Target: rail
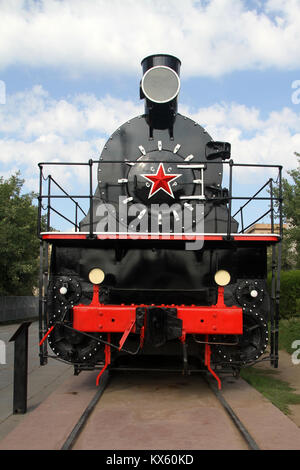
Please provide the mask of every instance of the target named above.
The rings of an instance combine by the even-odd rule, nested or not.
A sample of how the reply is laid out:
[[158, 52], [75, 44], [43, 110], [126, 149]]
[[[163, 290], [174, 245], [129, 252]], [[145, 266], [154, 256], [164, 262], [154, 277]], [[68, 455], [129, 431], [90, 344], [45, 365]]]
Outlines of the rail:
[[[283, 234], [282, 209], [282, 166], [278, 165], [254, 164], [249, 164], [235, 163], [231, 160], [222, 162], [223, 166], [229, 165], [229, 182], [228, 195], [210, 197], [205, 196], [204, 201], [217, 203], [223, 201], [228, 204], [228, 212], [226, 237], [229, 241], [231, 238], [232, 218], [237, 216], [240, 217], [241, 229], [239, 233], [243, 233], [252, 226], [266, 217], [270, 216], [270, 223], [271, 233], [274, 233], [275, 226], [281, 238]], [[80, 228], [78, 222], [78, 211], [80, 210], [85, 217], [87, 214], [77, 200], [88, 200], [89, 220], [89, 238], [94, 238], [94, 221], [93, 206], [95, 197], [93, 193], [93, 168], [94, 164], [102, 165], [111, 163], [123, 165], [140, 164], [145, 162], [124, 160], [120, 161], [103, 161], [90, 159], [87, 163], [63, 162], [44, 162], [39, 164], [40, 172], [40, 178], [38, 202], [38, 235], [40, 236], [42, 231], [51, 231], [51, 211], [59, 217], [71, 224], [77, 233]], [[70, 195], [50, 174], [45, 178], [43, 170], [45, 166], [85, 166], [89, 167], [89, 194]], [[272, 177], [264, 184], [251, 196], [237, 196], [233, 195], [233, 167], [271, 168], [276, 169], [278, 173], [275, 181]], [[268, 210], [263, 212], [260, 216], [250, 222], [245, 226], [245, 209], [250, 203], [255, 201], [265, 201], [269, 202]], [[74, 205], [74, 217], [72, 219], [56, 208], [52, 202], [56, 199], [69, 199]], [[232, 215], [232, 203], [239, 200], [246, 202]], [[212, 161], [206, 161], [204, 162], [197, 162], [197, 165], [201, 165], [220, 164], [220, 162]], [[44, 210], [46, 214], [46, 230], [42, 230], [42, 216]], [[53, 185], [63, 194], [55, 194], [51, 193]], [[43, 181], [48, 181], [47, 190], [45, 194], [43, 190]], [[262, 191], [268, 189], [268, 196], [261, 196]], [[274, 187], [274, 183], [277, 184], [277, 196], [275, 196]], [[147, 160], [147, 163], [157, 163], [157, 161], [153, 161]], [[43, 200], [47, 200], [47, 206], [43, 205]], [[164, 161], [164, 163], [175, 163], [170, 161]], [[275, 225], [275, 219], [279, 222]], [[192, 166], [186, 164], [187, 168]]]

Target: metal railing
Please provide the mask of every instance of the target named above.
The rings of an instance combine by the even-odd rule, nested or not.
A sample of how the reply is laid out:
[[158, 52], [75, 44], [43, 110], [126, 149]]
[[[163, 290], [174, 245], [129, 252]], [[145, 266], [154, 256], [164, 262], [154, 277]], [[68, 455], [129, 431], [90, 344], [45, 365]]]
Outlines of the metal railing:
[[[232, 160], [222, 162], [222, 166], [229, 165], [229, 182], [228, 195], [222, 196], [206, 197], [201, 196], [202, 201], [207, 202], [220, 202], [225, 201], [228, 205], [228, 212], [226, 236], [228, 240], [231, 238], [231, 231], [232, 217], [240, 216], [241, 228], [240, 233], [244, 233], [248, 229], [256, 223], [269, 215], [270, 219], [271, 232], [274, 233], [275, 222], [275, 218], [278, 219], [279, 233], [281, 238], [283, 233], [282, 212], [282, 165], [247, 164], [235, 163]], [[96, 164], [104, 165], [113, 163], [119, 165], [125, 165], [144, 163], [143, 161], [103, 161], [91, 159], [85, 163], [66, 162], [68, 163], [56, 162], [44, 162], [39, 164], [40, 172], [40, 189], [38, 199], [38, 233], [40, 236], [42, 225], [42, 216], [43, 210], [46, 211], [46, 228], [48, 232], [51, 228], [51, 211], [74, 226], [75, 231], [79, 231], [78, 214], [79, 210], [85, 217], [87, 214], [76, 199], [84, 199], [89, 200], [89, 238], [93, 238], [94, 234], [93, 205], [94, 205], [93, 182], [93, 165]], [[277, 169], [278, 173], [276, 181], [278, 188], [278, 196], [274, 196], [274, 180], [272, 177], [251, 196], [233, 196], [233, 167], [244, 167], [267, 168]], [[43, 171], [45, 166], [89, 166], [89, 194], [70, 195], [50, 174], [45, 178]], [[245, 216], [245, 209], [252, 201], [269, 201], [270, 205], [268, 210], [252, 221], [245, 226], [244, 222]], [[74, 205], [74, 215], [73, 219], [63, 213], [54, 207], [53, 202], [54, 199], [69, 199]], [[238, 200], [247, 200], [233, 215], [232, 212], [232, 202]], [[220, 162], [210, 161], [196, 163], [200, 165], [220, 164]], [[64, 194], [55, 194], [51, 193], [53, 185], [60, 190]], [[43, 181], [48, 181], [47, 192], [43, 195]], [[260, 196], [261, 192], [268, 187], [269, 196]], [[153, 161], [147, 160], [147, 163], [158, 163], [157, 161]], [[45, 199], [47, 202], [47, 206], [42, 205]], [[175, 163], [171, 161], [165, 161], [162, 163]], [[193, 167], [191, 165], [186, 164], [186, 168]]]

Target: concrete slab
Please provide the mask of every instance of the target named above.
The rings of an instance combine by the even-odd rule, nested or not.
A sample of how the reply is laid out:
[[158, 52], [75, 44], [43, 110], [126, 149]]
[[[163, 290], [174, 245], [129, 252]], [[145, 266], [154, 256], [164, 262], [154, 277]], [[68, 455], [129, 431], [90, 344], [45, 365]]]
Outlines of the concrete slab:
[[[58, 385], [62, 383], [69, 377], [73, 375], [73, 367], [56, 360], [50, 359], [46, 366], [41, 367], [39, 363], [38, 336], [38, 322], [33, 322], [29, 329], [28, 347], [29, 351], [28, 358], [28, 414], [46, 398]], [[6, 350], [6, 364], [0, 364], [0, 440], [6, 436], [10, 431], [24, 419], [24, 415], [13, 415], [13, 381], [14, 359], [14, 344], [8, 341], [18, 328], [20, 324], [13, 324], [9, 325], [0, 325], [0, 339], [5, 342]]]
[[[92, 438], [82, 434], [75, 447], [79, 449], [213, 449], [245, 448], [245, 444], [240, 443], [238, 431], [228, 424], [222, 411], [215, 403], [214, 398], [207, 390], [200, 377], [167, 376], [140, 373], [132, 376], [124, 375], [111, 383], [109, 393], [105, 392], [87, 426], [87, 430]], [[95, 381], [98, 372], [84, 372], [78, 377], [73, 377], [73, 367], [53, 360], [45, 367], [39, 367], [38, 350], [38, 326], [36, 322], [29, 328], [29, 372], [28, 411], [27, 415], [12, 415], [13, 355], [13, 344], [7, 342], [19, 325], [0, 327], [0, 337], [7, 345], [7, 364], [0, 366], [0, 449], [59, 449], [95, 392]], [[300, 428], [243, 380], [230, 379], [223, 382], [223, 392], [226, 399], [262, 449], [271, 450], [300, 449]], [[298, 367], [291, 364], [290, 357], [285, 357], [285, 365], [281, 354], [280, 366], [284, 370], [286, 380], [297, 385]]]
[[105, 393], [95, 409], [74, 447], [77, 450], [173, 450], [221, 450], [234, 449], [246, 450], [248, 447], [241, 437], [239, 432], [228, 418], [226, 413], [210, 391], [200, 376], [183, 377], [176, 374], [137, 374], [129, 373], [125, 375], [120, 375], [112, 381], [110, 388]]
[[255, 440], [261, 449], [266, 450], [300, 450], [300, 429], [297, 425], [257, 391], [241, 379], [235, 380], [231, 379], [223, 382], [223, 387], [222, 392], [224, 397]]
[[[190, 377], [154, 375], [150, 374], [127, 374], [114, 379], [98, 404], [77, 443], [75, 449], [191, 449], [247, 449], [247, 446], [234, 426], [228, 419], [226, 413], [208, 390], [200, 377]], [[60, 449], [95, 392], [96, 373], [83, 373], [78, 377], [73, 377], [67, 381], [54, 392], [0, 443], [0, 450], [36, 450], [40, 449], [53, 450]]]
[[95, 393], [95, 382], [97, 374], [89, 372], [90, 373], [83, 373], [77, 377], [73, 376], [67, 380], [60, 386], [38, 407], [24, 417], [24, 418], [0, 443], [0, 450], [59, 450]]

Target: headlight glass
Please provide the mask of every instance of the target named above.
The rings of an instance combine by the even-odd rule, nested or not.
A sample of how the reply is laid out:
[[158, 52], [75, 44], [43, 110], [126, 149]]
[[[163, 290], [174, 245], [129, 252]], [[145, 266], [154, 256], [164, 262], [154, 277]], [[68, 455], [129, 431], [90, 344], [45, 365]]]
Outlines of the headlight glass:
[[101, 284], [103, 281], [105, 277], [105, 275], [103, 271], [99, 268], [93, 268], [89, 273], [89, 279], [91, 283], [96, 284]]
[[231, 277], [228, 271], [224, 270], [220, 270], [218, 271], [217, 271], [214, 277], [216, 284], [218, 284], [220, 286], [225, 286], [230, 283]]

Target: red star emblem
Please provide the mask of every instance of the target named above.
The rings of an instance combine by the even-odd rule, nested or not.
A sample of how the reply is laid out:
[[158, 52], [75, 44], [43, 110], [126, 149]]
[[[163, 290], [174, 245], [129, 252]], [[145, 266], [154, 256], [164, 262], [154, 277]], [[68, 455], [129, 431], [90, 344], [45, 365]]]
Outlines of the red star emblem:
[[152, 197], [155, 194], [160, 190], [164, 191], [170, 196], [174, 199], [174, 195], [171, 187], [170, 186], [171, 181], [176, 179], [182, 175], [180, 174], [166, 174], [164, 168], [163, 163], [160, 163], [156, 174], [143, 174], [141, 175], [152, 183], [152, 186], [148, 198]]

